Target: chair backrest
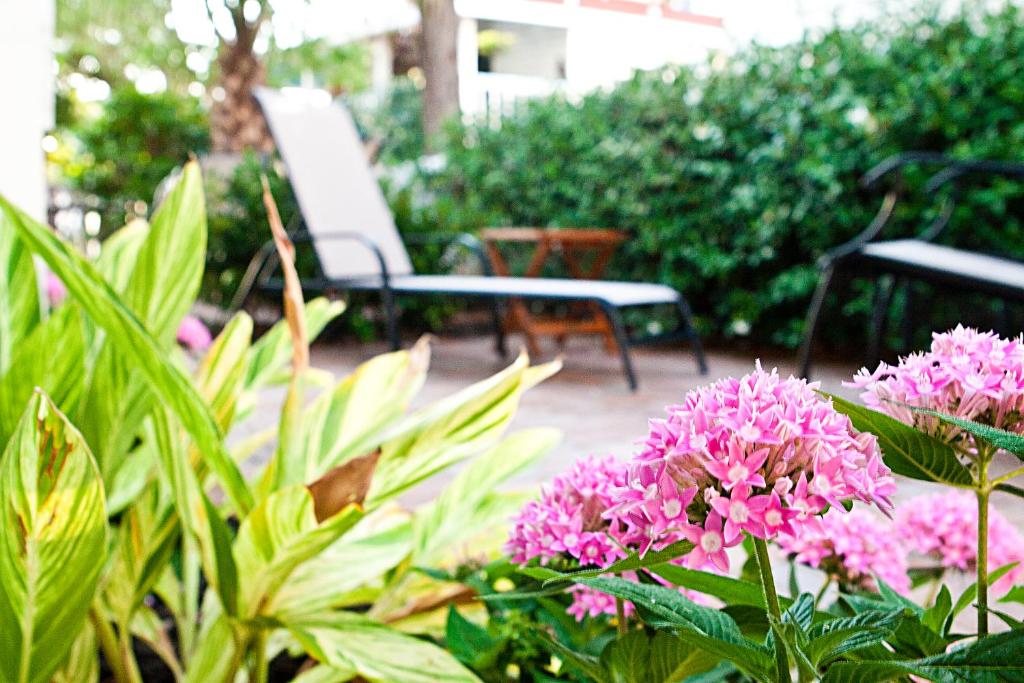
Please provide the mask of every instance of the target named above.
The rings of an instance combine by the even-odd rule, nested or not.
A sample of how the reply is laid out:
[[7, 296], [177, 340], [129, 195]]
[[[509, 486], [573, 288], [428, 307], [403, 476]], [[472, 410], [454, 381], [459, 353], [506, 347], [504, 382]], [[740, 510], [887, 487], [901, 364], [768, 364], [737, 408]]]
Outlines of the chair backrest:
[[413, 268], [380, 187], [369, 164], [354, 122], [349, 112], [322, 91], [294, 88], [281, 91], [259, 87], [256, 95], [286, 168], [307, 229], [313, 237], [315, 249], [325, 276], [330, 279], [341, 280], [371, 276], [379, 273], [378, 261], [366, 246], [350, 240], [321, 239], [333, 233], [358, 232], [376, 244], [383, 254], [391, 275], [409, 275]]

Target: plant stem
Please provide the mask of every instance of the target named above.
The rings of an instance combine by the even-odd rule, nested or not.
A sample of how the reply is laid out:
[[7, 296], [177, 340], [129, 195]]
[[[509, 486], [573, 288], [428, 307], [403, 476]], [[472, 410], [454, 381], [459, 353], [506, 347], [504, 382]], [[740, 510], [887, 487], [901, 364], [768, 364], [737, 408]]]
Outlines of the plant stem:
[[128, 683], [129, 679], [125, 673], [117, 637], [110, 623], [99, 614], [95, 608], [90, 608], [89, 618], [94, 628], [104, 658], [111, 669], [114, 679], [119, 683]]
[[253, 636], [252, 651], [252, 673], [250, 680], [254, 683], [267, 683], [268, 679], [268, 667], [266, 647], [267, 645], [267, 633], [265, 629], [258, 628]]
[[824, 597], [826, 593], [832, 582], [832, 577], [829, 573], [826, 578], [823, 584], [817, 593], [814, 600], [814, 608], [817, 609], [821, 601]]
[[233, 644], [234, 648], [229, 666], [224, 678], [224, 683], [234, 683], [238, 672], [242, 665], [248, 644], [245, 638], [239, 633], [239, 629], [235, 628], [233, 634]]
[[[776, 589], [767, 546], [765, 540], [754, 537], [753, 541], [766, 607], [770, 616], [777, 624], [781, 624], [782, 620], [781, 610]], [[777, 680], [781, 683], [787, 683], [791, 681], [786, 644], [781, 642], [776, 642], [775, 648], [777, 671]], [[777, 640], [780, 634], [776, 633]]]
[[123, 670], [126, 680], [132, 683], [142, 683], [141, 675], [139, 671], [132, 647], [132, 640], [129, 628], [125, 625], [121, 625], [118, 634], [119, 649]]
[[[988, 635], [988, 512], [990, 491], [985, 487], [977, 492], [978, 510], [977, 582], [978, 634], [981, 638]], [[983, 473], [987, 471], [987, 461], [982, 468]]]
[[623, 598], [616, 597], [615, 600], [616, 607], [617, 629], [619, 635], [625, 635], [628, 631], [628, 626], [626, 621], [625, 608]]

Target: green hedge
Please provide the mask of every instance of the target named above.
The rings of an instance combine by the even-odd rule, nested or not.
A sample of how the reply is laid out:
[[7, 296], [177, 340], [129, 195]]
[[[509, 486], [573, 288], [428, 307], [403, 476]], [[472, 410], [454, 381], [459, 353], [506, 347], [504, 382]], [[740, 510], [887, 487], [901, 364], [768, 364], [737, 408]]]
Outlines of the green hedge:
[[[535, 102], [496, 128], [479, 125], [455, 129], [446, 144], [447, 168], [424, 179], [434, 199], [404, 221], [414, 225], [431, 223], [461, 230], [487, 225], [617, 226], [634, 232], [614, 266], [613, 277], [665, 282], [688, 294], [706, 332], [714, 336], [749, 336], [753, 342], [791, 347], [797, 344], [807, 303], [816, 280], [815, 260], [826, 250], [860, 232], [878, 207], [879, 196], [858, 189], [858, 176], [891, 153], [906, 150], [942, 150], [961, 156], [1020, 158], [1024, 149], [1024, 83], [1017, 68], [1024, 49], [1024, 13], [1011, 8], [990, 16], [960, 16], [944, 22], [929, 15], [838, 30], [782, 48], [753, 47], [734, 57], [691, 68], [671, 68], [640, 74], [611, 91], [592, 94], [575, 103], [558, 97]], [[1021, 198], [1017, 186], [1004, 184], [971, 194], [947, 237], [957, 245], [1024, 256]], [[861, 342], [867, 299], [863, 286], [844, 307], [832, 306], [825, 329], [833, 342]], [[921, 227], [921, 205], [908, 211], [897, 232], [911, 233]], [[925, 177], [911, 172], [912, 183]]]

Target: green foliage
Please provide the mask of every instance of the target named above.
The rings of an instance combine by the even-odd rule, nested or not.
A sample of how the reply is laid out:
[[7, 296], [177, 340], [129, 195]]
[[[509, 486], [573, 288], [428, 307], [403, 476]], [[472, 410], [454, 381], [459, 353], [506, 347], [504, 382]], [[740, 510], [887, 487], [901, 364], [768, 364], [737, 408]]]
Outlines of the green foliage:
[[99, 205], [107, 232], [124, 225], [126, 218], [145, 215], [159, 185], [172, 171], [186, 161], [190, 154], [201, 155], [210, 148], [207, 115], [196, 98], [172, 93], [140, 94], [131, 83], [114, 88], [97, 118], [84, 121], [68, 131], [76, 153], [59, 165], [61, 174], [71, 186]]
[[47, 681], [63, 660], [82, 626], [105, 560], [107, 529], [103, 488], [96, 465], [82, 437], [41, 391], [35, 393], [0, 459], [0, 494], [5, 502], [0, 508], [0, 628], [5, 635], [0, 641], [0, 672], [4, 681], [24, 683]]
[[[289, 222], [299, 217], [298, 205], [287, 179], [280, 172], [280, 165], [249, 150], [243, 154], [239, 163], [227, 174], [214, 172], [207, 174], [206, 186], [209, 203], [209, 246], [203, 288], [203, 299], [225, 307], [230, 302], [249, 262], [268, 238], [266, 210], [262, 201], [261, 174], [266, 175], [283, 221]], [[300, 263], [300, 272], [308, 271], [309, 263]]]
[[[293, 347], [309, 343], [281, 321], [260, 341], [252, 343], [253, 321], [243, 312], [231, 320], [196, 366], [175, 347], [174, 332], [199, 288], [207, 230], [199, 166], [189, 163], [153, 217], [152, 225], [137, 222], [109, 238], [97, 260], [87, 260], [54, 234], [0, 198], [0, 258], [16, 267], [0, 283], [4, 327], [15, 337], [10, 360], [0, 373], [5, 405], [39, 385], [53, 390], [57, 406], [40, 393], [30, 394], [28, 414], [2, 437], [8, 448], [0, 463], [0, 489], [8, 503], [0, 513], [0, 617], [5, 635], [4, 680], [80, 680], [98, 670], [97, 647], [118, 683], [140, 679], [133, 642], [145, 642], [179, 680], [232, 680], [244, 670], [251, 680], [265, 680], [268, 662], [286, 647], [322, 662], [308, 674], [311, 680], [477, 680], [472, 673], [433, 642], [397, 630], [416, 632], [415, 619], [445, 614], [451, 583], [412, 570], [413, 562], [452, 567], [454, 550], [493, 530], [522, 500], [497, 489], [510, 477], [541, 457], [555, 441], [550, 431], [533, 429], [501, 442], [523, 392], [555, 371], [557, 364], [531, 368], [524, 356], [491, 379], [407, 414], [429, 365], [427, 344], [371, 360], [340, 381], [316, 371], [287, 370]], [[252, 408], [259, 391], [285, 378], [292, 387], [324, 388], [304, 412], [284, 412], [275, 432], [282, 445], [261, 473], [241, 468], [224, 437]], [[477, 457], [466, 471], [486, 476], [486, 489], [458, 477], [434, 504], [406, 513], [393, 504], [397, 494], [455, 464]], [[66, 284], [69, 300], [41, 312], [30, 253], [38, 257]], [[33, 343], [56, 359], [64, 351], [55, 340], [64, 340], [81, 364], [62, 377], [25, 352]], [[310, 334], [317, 334], [342, 307], [316, 299], [304, 308]], [[174, 627], [151, 606], [156, 600], [169, 612]]]
[[[753, 342], [793, 346], [798, 341], [805, 309], [817, 278], [814, 264], [821, 254], [863, 230], [878, 207], [880, 195], [859, 190], [859, 175], [892, 153], [920, 149], [943, 151], [966, 157], [1020, 158], [1024, 133], [1018, 114], [1024, 106], [1024, 89], [1019, 88], [1014, 56], [1024, 50], [1024, 22], [1019, 9], [1012, 6], [981, 19], [973, 9], [946, 21], [927, 14], [828, 32], [782, 48], [753, 47], [733, 57], [694, 67], [673, 67], [638, 75], [613, 90], [589, 94], [577, 102], [557, 97], [531, 103], [493, 128], [476, 124], [456, 130], [445, 147], [446, 169], [428, 178], [428, 187], [438, 200], [414, 220], [469, 231], [488, 225], [611, 226], [632, 232], [609, 272], [610, 277], [668, 283], [689, 295], [705, 331], [729, 337], [748, 334]], [[1015, 183], [999, 182], [967, 193], [948, 233], [949, 241], [961, 247], [1024, 257], [1024, 199]], [[829, 305], [822, 331], [831, 341], [849, 347], [861, 339], [869, 305], [865, 290], [857, 288], [844, 307]], [[918, 199], [899, 215], [890, 236], [913, 234], [923, 228], [928, 213]], [[951, 322], [947, 296], [936, 304], [938, 319]], [[924, 171], [908, 172], [909, 187], [920, 187]], [[990, 305], [983, 301], [965, 312], [976, 317]]]
[[400, 78], [395, 80], [388, 91], [381, 97], [362, 95], [349, 98], [347, 102], [351, 109], [358, 128], [363, 138], [380, 144], [378, 157], [385, 165], [417, 160], [424, 152], [424, 138], [422, 126], [422, 88], [409, 78]]
[[371, 56], [367, 45], [358, 42], [334, 46], [322, 38], [305, 41], [294, 47], [281, 49], [274, 44], [264, 59], [268, 69], [267, 80], [273, 86], [277, 87], [300, 84], [308, 77], [315, 79], [315, 84], [334, 93], [344, 92], [348, 93], [362, 91], [370, 85]]

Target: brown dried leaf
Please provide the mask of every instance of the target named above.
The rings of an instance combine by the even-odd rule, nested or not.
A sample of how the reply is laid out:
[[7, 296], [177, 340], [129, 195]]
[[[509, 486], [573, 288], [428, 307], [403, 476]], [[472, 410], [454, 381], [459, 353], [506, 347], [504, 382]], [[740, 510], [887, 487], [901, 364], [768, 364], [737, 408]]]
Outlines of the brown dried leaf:
[[379, 449], [371, 454], [350, 460], [331, 469], [319, 479], [308, 486], [313, 497], [315, 513], [318, 523], [336, 514], [349, 504], [362, 504], [366, 497], [381, 453]]
[[308, 367], [309, 361], [308, 335], [305, 317], [305, 310], [300, 280], [295, 267], [295, 248], [285, 230], [265, 174], [260, 174], [263, 188], [263, 202], [267, 211], [268, 219], [284, 276], [284, 311], [293, 342], [293, 376], [301, 375]]

